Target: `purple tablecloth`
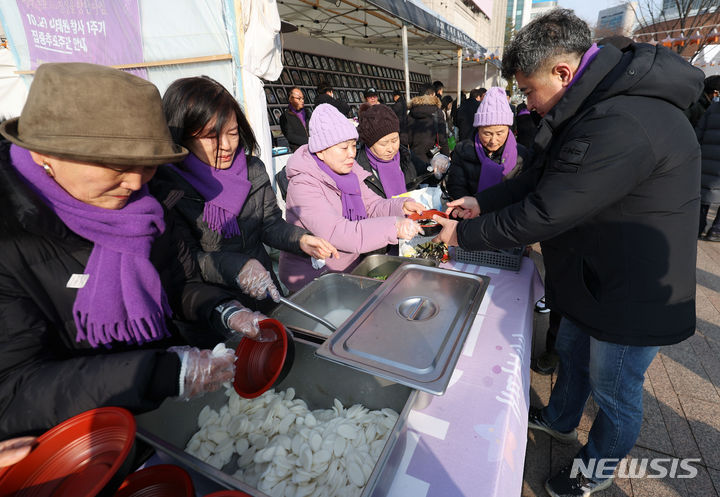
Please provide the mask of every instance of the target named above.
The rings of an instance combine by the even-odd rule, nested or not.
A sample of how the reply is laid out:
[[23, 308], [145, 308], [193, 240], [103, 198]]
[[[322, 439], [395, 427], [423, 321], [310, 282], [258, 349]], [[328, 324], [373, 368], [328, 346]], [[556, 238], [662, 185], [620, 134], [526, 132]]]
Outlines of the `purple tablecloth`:
[[389, 493], [389, 497], [443, 497], [456, 496], [511, 497], [520, 495], [526, 444], [530, 378], [529, 370], [533, 317], [533, 304], [544, 292], [532, 260], [523, 257], [521, 270], [514, 272], [455, 262], [440, 266], [489, 276], [491, 281], [470, 332], [446, 393], [433, 399], [428, 407], [410, 412], [404, 443], [397, 444], [405, 450]]

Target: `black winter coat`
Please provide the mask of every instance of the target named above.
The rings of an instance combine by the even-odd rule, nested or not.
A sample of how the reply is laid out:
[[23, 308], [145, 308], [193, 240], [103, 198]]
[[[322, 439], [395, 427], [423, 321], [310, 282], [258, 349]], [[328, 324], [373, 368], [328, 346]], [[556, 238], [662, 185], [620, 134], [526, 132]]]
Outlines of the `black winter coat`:
[[[351, 109], [348, 104], [325, 93], [317, 95], [314, 103], [315, 107], [321, 104], [326, 103], [336, 107], [341, 114], [346, 117], [350, 117]], [[309, 124], [309, 118], [308, 121]]]
[[712, 102], [705, 93], [702, 93], [700, 97], [690, 108], [685, 111], [685, 113], [690, 122], [693, 127], [697, 127], [699, 122], [701, 118], [710, 106]]
[[469, 139], [474, 135], [474, 131], [475, 129], [473, 125], [474, 120], [474, 116], [480, 104], [480, 101], [473, 99], [468, 99], [463, 102], [457, 111], [457, 115], [455, 120], [455, 124], [458, 128], [458, 142]]
[[695, 278], [697, 221], [699, 214], [700, 146], [683, 112], [696, 100], [703, 86], [703, 73], [669, 50], [645, 44], [631, 44], [624, 53], [609, 44], [602, 48], [583, 74], [543, 119], [534, 144], [536, 157], [530, 170], [477, 195], [483, 214], [477, 218], [460, 222], [457, 230], [460, 247], [473, 250], [519, 246], [541, 241], [546, 270], [546, 296], [549, 307], [561, 313], [596, 339], [615, 343], [644, 346], [674, 344], [692, 335], [695, 329]]
[[[355, 159], [360, 166], [371, 174], [364, 181], [367, 186], [375, 193], [384, 198], [387, 198], [379, 178], [370, 164], [367, 154], [367, 147], [360, 143], [358, 143], [357, 153]], [[416, 172], [416, 168], [422, 167], [421, 161], [418, 161], [409, 150], [401, 146], [399, 150], [400, 156], [400, 167], [404, 175], [406, 187], [410, 190], [415, 189]]]
[[695, 131], [699, 142], [701, 146], [702, 166], [701, 185], [701, 200], [703, 204], [708, 204], [720, 203], [720, 103], [713, 103], [699, 121]]
[[254, 156], [248, 160], [248, 178], [251, 183], [251, 189], [237, 219], [241, 234], [227, 239], [211, 229], [203, 219], [204, 199], [186, 180], [170, 168], [161, 168], [150, 183], [152, 193], [162, 201], [175, 196], [180, 192], [183, 196], [175, 202], [171, 212], [177, 219], [177, 225], [199, 268], [203, 278], [208, 283], [221, 286], [230, 291], [245, 305], [268, 313], [273, 305], [272, 299], [256, 300], [242, 293], [234, 280], [246, 262], [251, 258], [258, 259], [270, 273], [279, 289], [279, 282], [272, 268], [272, 262], [263, 245], [301, 255], [299, 240], [308, 231], [287, 223], [283, 218], [263, 162]]
[[[308, 129], [303, 125], [301, 120], [292, 112], [286, 108], [281, 115], [279, 124], [282, 132], [289, 144], [292, 151], [294, 151], [301, 146], [308, 143]], [[309, 126], [310, 116], [311, 118], [312, 111], [305, 106], [305, 121], [307, 126]]]
[[[140, 347], [114, 343], [111, 349], [93, 348], [86, 342], [77, 343], [72, 308], [78, 290], [65, 287], [72, 274], [83, 274], [93, 246], [91, 242], [73, 233], [27, 186], [10, 164], [8, 141], [0, 142], [0, 207], [4, 214], [0, 219], [0, 440], [15, 436], [42, 432], [82, 411], [103, 406], [121, 406], [137, 413], [157, 408], [166, 397], [178, 394], [179, 360], [177, 354], [165, 352], [168, 345], [179, 342], [179, 338], [147, 343]], [[150, 258], [159, 274], [170, 304], [177, 317], [208, 328], [216, 305], [233, 297], [228, 292], [204, 285], [188, 252], [174, 233], [173, 225], [166, 217], [166, 230], [153, 244]], [[168, 328], [175, 336], [177, 330], [171, 321]]]
[[[408, 146], [415, 156], [424, 161], [429, 162], [431, 157], [428, 153], [435, 145], [437, 138], [442, 154], [449, 156], [449, 150], [444, 115], [440, 108], [440, 100], [432, 94], [413, 98], [409, 106], [408, 129]], [[426, 171], [417, 170], [418, 175], [424, 174]]]
[[[446, 188], [448, 193], [453, 200], [458, 199], [464, 196], [472, 196], [476, 194], [482, 166], [476, 154], [473, 134], [472, 138], [458, 143], [453, 152], [451, 164], [447, 174]], [[528, 162], [528, 150], [523, 146], [519, 144], [517, 146], [518, 153], [516, 166], [503, 179], [508, 180], [514, 177], [523, 169], [523, 165]]]
[[408, 145], [408, 107], [405, 98], [401, 96], [397, 101], [390, 105], [390, 107], [399, 119], [399, 132], [401, 145], [406, 146]]

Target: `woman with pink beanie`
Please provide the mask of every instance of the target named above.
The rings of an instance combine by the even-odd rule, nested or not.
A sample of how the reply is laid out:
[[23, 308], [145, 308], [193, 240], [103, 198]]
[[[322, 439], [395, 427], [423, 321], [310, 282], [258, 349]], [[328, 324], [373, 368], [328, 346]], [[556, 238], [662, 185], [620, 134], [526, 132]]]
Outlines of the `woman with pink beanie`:
[[281, 253], [279, 271], [281, 281], [293, 292], [298, 290], [318, 276], [328, 272], [347, 272], [359, 264], [361, 254], [382, 248], [389, 244], [397, 244], [399, 238], [409, 239], [422, 232], [419, 225], [404, 215], [425, 210], [424, 205], [405, 198], [385, 199], [370, 190], [364, 181], [369, 174], [355, 161], [357, 133], [355, 126], [334, 107], [328, 104], [321, 104], [314, 110], [309, 123], [309, 141], [293, 154], [286, 167], [288, 186], [286, 201], [287, 222], [306, 229], [327, 240], [339, 250], [339, 257], [322, 261], [313, 260], [309, 257], [287, 252]]
[[460, 142], [453, 151], [452, 162], [447, 178], [447, 190], [452, 199], [458, 199], [464, 196], [471, 196], [517, 174], [528, 159], [527, 149], [517, 143], [510, 129], [513, 123], [514, 115], [508, 103], [505, 89], [498, 87], [492, 87], [487, 91], [474, 116], [473, 124], [476, 130], [472, 138]]

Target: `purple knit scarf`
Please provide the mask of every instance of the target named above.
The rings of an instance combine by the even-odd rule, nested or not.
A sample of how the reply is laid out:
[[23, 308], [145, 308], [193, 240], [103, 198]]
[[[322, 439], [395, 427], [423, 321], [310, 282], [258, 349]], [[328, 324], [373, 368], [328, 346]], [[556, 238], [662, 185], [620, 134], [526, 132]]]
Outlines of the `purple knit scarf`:
[[517, 162], [517, 143], [512, 131], [509, 130], [507, 139], [505, 143], [500, 165], [487, 156], [481, 144], [479, 137], [479, 133], [475, 133], [474, 143], [477, 156], [481, 164], [481, 169], [478, 184], [478, 192], [482, 191], [501, 182], [504, 176], [513, 170]]
[[304, 128], [307, 130], [307, 127], [305, 115], [305, 110], [304, 108], [297, 111], [291, 106], [289, 104], [288, 108], [293, 114], [297, 116], [300, 120]]
[[367, 218], [367, 212], [362, 199], [359, 179], [355, 173], [351, 171], [347, 174], [339, 174], [335, 172], [325, 163], [316, 156], [313, 152], [311, 155], [320, 169], [329, 175], [341, 192], [342, 212], [343, 217], [351, 221], [358, 221]]
[[76, 342], [87, 341], [94, 348], [101, 344], [108, 348], [113, 340], [137, 345], [169, 336], [164, 316], [170, 316], [171, 312], [157, 271], [149, 259], [151, 247], [154, 241], [165, 229], [162, 207], [145, 187], [131, 195], [130, 200], [122, 209], [112, 210], [86, 204], [72, 197], [36, 164], [27, 150], [12, 144], [10, 153], [12, 164], [29, 186], [63, 222], [74, 233], [94, 243], [85, 271], [89, 276], [85, 286], [78, 290], [73, 307], [73, 315], [77, 330]]
[[226, 169], [220, 169], [210, 166], [191, 153], [184, 160], [185, 169], [173, 166], [174, 170], [193, 186], [202, 197], [206, 200], [203, 211], [203, 220], [208, 224], [209, 228], [226, 238], [230, 238], [241, 234], [237, 221], [237, 217], [241, 211], [251, 187], [251, 183], [248, 179], [247, 164], [244, 148], [237, 150], [231, 166]]
[[377, 172], [387, 199], [397, 195], [407, 192], [404, 175], [400, 167], [400, 151], [398, 151], [392, 159], [386, 161], [378, 158], [373, 154], [369, 147], [366, 147], [367, 156], [371, 166]]

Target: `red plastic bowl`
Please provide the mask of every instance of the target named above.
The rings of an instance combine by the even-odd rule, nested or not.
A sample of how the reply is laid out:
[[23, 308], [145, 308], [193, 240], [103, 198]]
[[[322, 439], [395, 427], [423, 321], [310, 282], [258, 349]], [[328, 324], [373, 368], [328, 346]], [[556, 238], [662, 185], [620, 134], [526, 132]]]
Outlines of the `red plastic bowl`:
[[131, 474], [124, 480], [114, 497], [194, 497], [195, 493], [191, 478], [185, 470], [175, 465], [168, 464], [152, 466]]
[[269, 318], [259, 322], [260, 329], [268, 328], [275, 332], [278, 339], [271, 342], [259, 342], [246, 338], [242, 339], [236, 350], [236, 373], [233, 385], [239, 396], [246, 398], [254, 398], [259, 396], [270, 388], [277, 382], [282, 380], [289, 370], [294, 358], [294, 343], [292, 337], [282, 324], [274, 319]]
[[428, 209], [430, 210], [426, 210], [419, 214], [417, 213], [413, 213], [408, 216], [411, 219], [416, 221], [421, 220], [432, 220], [434, 215], [437, 215], [444, 218], [448, 218], [447, 214], [441, 211], [433, 209]]
[[28, 456], [7, 470], [0, 479], [0, 496], [21, 495], [25, 497], [90, 497], [98, 495], [119, 474], [121, 481], [130, 469], [125, 463], [133, 448], [136, 429], [135, 419], [129, 411], [115, 407], [103, 407], [84, 412], [65, 421], [40, 436], [35, 447]]
[[[415, 221], [432, 220], [434, 215], [438, 215], [439, 217], [448, 218], [447, 214], [441, 211], [432, 209], [421, 212], [421, 214], [415, 213], [409, 215], [409, 218]], [[442, 230], [442, 226], [438, 223], [430, 226], [423, 226], [423, 229], [425, 236], [435, 236]]]

